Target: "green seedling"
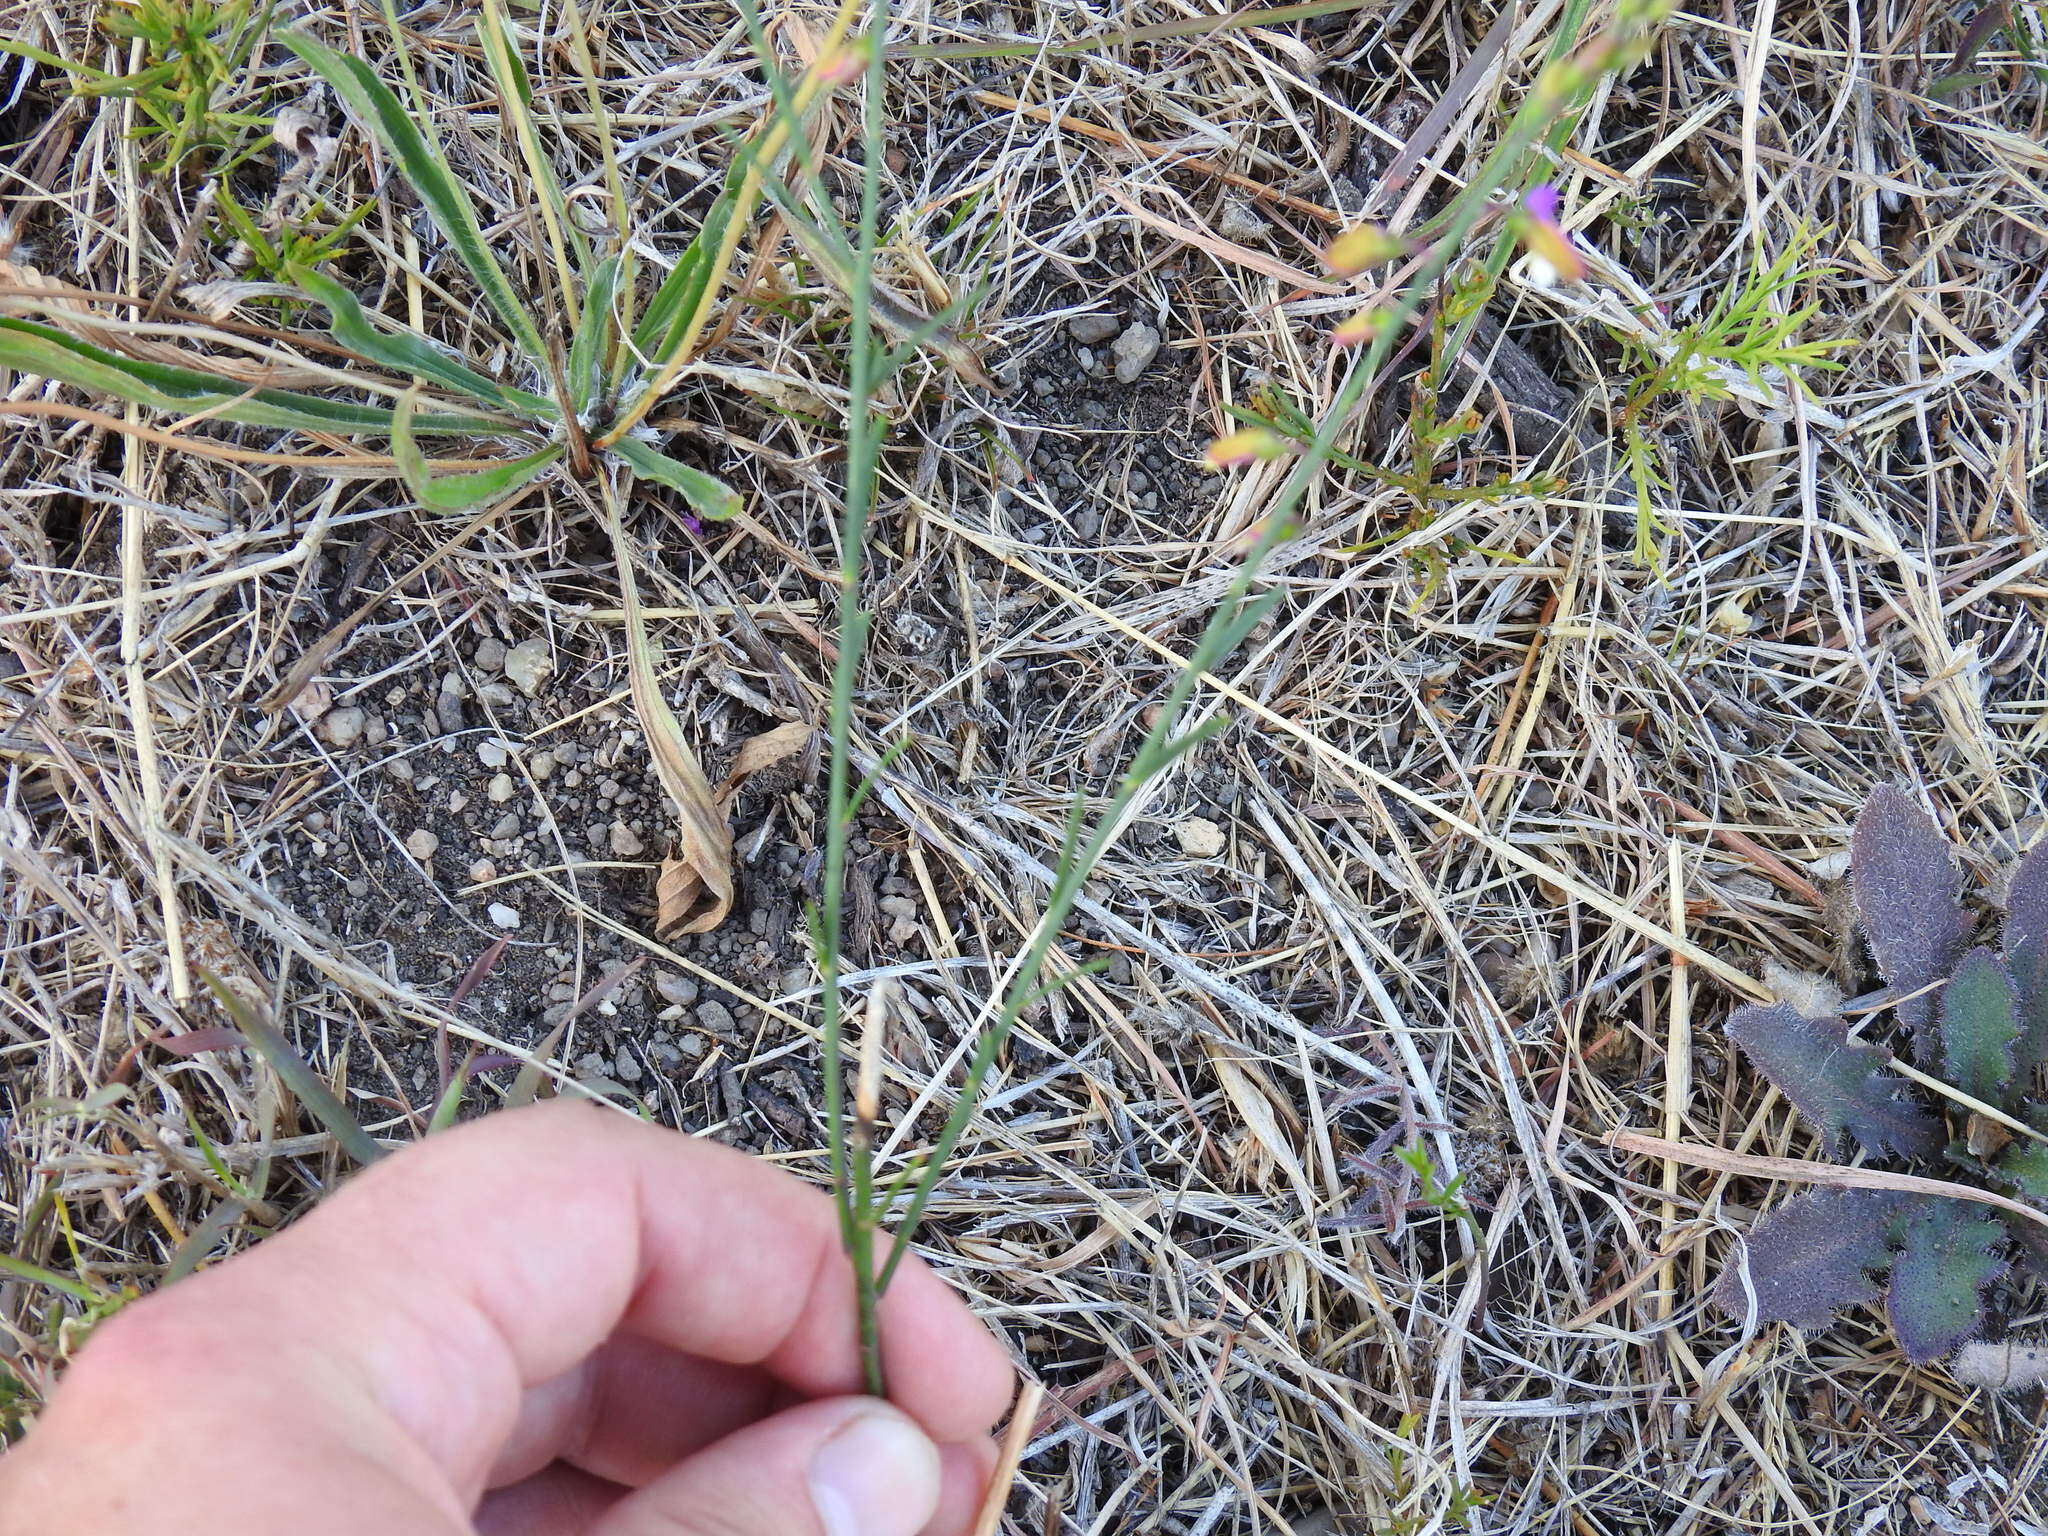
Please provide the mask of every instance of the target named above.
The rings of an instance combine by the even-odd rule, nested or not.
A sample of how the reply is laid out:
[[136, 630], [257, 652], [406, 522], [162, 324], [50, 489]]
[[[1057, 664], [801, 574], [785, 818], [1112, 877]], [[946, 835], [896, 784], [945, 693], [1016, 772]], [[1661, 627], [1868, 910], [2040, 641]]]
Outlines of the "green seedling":
[[139, 50], [139, 64], [127, 74], [111, 74], [18, 42], [0, 42], [0, 48], [69, 74], [79, 96], [130, 99], [139, 119], [132, 136], [151, 142], [158, 153], [148, 168], [157, 173], [183, 168], [194, 159], [213, 175], [225, 172], [253, 152], [274, 120], [269, 114], [232, 105], [249, 80], [251, 62], [269, 27], [274, 5], [253, 0], [129, 0], [106, 7], [100, 22], [110, 36]]
[[[522, 372], [507, 378], [452, 354], [417, 332], [368, 314], [347, 287], [294, 256], [321, 252], [270, 249], [304, 300], [327, 311], [331, 339], [369, 366], [334, 371], [336, 385], [378, 403], [246, 385], [206, 371], [200, 353], [191, 367], [131, 359], [67, 333], [60, 323], [0, 319], [0, 365], [183, 418], [389, 442], [388, 464], [428, 513], [455, 513], [508, 502], [557, 466], [586, 479], [607, 465], [676, 490], [698, 517], [722, 518], [738, 509], [738, 496], [713, 476], [666, 455], [642, 421], [672, 385], [701, 337], [747, 213], [758, 202], [766, 179], [759, 168], [789, 144], [791, 128], [780, 119], [734, 156], [724, 191], [696, 238], [635, 320], [627, 256], [594, 252], [562, 211], [565, 201], [543, 159], [530, 155], [558, 284], [552, 307], [516, 285], [487, 243], [475, 207], [434, 138], [365, 63], [296, 32], [280, 40], [317, 73], [408, 182], [516, 348]], [[494, 4], [484, 5], [478, 30], [521, 143], [531, 143], [530, 100]], [[504, 451], [484, 460], [430, 457], [423, 443], [454, 438], [482, 440]], [[177, 443], [195, 454], [300, 464], [305, 460], [222, 446], [189, 431]], [[559, 341], [543, 332], [540, 316], [551, 308], [564, 318], [568, 334]], [[64, 406], [42, 402], [11, 407], [16, 412], [62, 413]], [[798, 109], [821, 94], [814, 70]]]
[[1662, 450], [1654, 440], [1652, 416], [1657, 409], [1674, 403], [1689, 406], [1732, 399], [1731, 383], [1744, 380], [1762, 390], [1775, 381], [1797, 390], [1802, 369], [1835, 370], [1826, 353], [1844, 344], [1838, 340], [1798, 340], [1798, 331], [1818, 312], [1818, 302], [1784, 312], [1778, 305], [1807, 275], [1800, 264], [1812, 248], [1809, 240], [1792, 244], [1771, 263], [1753, 265], [1746, 280], [1726, 292], [1702, 318], [1653, 345], [1632, 334], [1616, 333], [1634, 375], [1619, 416], [1622, 464], [1634, 482], [1637, 499], [1636, 556], [1646, 564], [1656, 563], [1658, 538], [1668, 532], [1653, 506], [1653, 491], [1672, 488]]
[[[1958, 900], [1960, 877], [1949, 842], [1908, 791], [1888, 784], [1872, 792], [1854, 824], [1851, 881], [1860, 932], [1888, 991], [1890, 1013], [1920, 1074], [1946, 1086], [1945, 1116], [1918, 1095], [1883, 1048], [1855, 1040], [1840, 1016], [1808, 1017], [1789, 1003], [1741, 1008], [1728, 1021], [1728, 1035], [1835, 1151], [1847, 1142], [1870, 1155], [2048, 1210], [2048, 1105], [2040, 1098], [2041, 1068], [2048, 1059], [2048, 843], [2035, 846], [2014, 871], [1999, 947], [1972, 943], [1972, 921]], [[1714, 1298], [1730, 1315], [1819, 1329], [1844, 1305], [1882, 1300], [1893, 1331], [1909, 1359], [1929, 1362], [1982, 1335], [1986, 1289], [2008, 1271], [2007, 1254], [2016, 1250], [2037, 1273], [2048, 1272], [2048, 1228], [1987, 1204], [1933, 1194], [1882, 1189], [1832, 1188], [1799, 1195], [1750, 1230], [1745, 1259], [1726, 1270]]]
[[216, 205], [222, 226], [243, 244], [250, 269], [277, 283], [289, 282], [295, 269], [317, 269], [342, 254], [349, 235], [377, 206], [374, 200], [366, 201], [330, 226], [322, 224], [328, 210], [318, 201], [291, 219], [268, 230], [236, 200], [225, 181], [216, 184]]

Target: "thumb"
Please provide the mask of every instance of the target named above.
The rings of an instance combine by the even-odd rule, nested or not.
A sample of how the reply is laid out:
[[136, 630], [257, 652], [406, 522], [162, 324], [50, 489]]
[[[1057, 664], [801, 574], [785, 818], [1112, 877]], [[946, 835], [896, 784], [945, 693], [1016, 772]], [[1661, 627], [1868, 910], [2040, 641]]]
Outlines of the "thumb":
[[591, 1529], [590, 1536], [916, 1536], [932, 1520], [941, 1498], [941, 1458], [938, 1449], [910, 1417], [872, 1397], [819, 1400], [777, 1414], [730, 1434], [617, 1503]]

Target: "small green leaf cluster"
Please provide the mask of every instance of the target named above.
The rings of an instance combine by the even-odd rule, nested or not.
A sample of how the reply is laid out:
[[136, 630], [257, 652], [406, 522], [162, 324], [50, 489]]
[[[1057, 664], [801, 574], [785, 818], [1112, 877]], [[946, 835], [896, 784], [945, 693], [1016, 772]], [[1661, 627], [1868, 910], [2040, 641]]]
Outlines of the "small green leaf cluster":
[[247, 76], [248, 66], [270, 22], [274, 5], [250, 0], [131, 0], [105, 8], [100, 23], [114, 39], [140, 45], [140, 61], [128, 74], [111, 74], [17, 42], [0, 43], [0, 48], [63, 71], [73, 79], [79, 96], [131, 99], [139, 119], [131, 136], [155, 141], [156, 157], [148, 168], [155, 173], [178, 169], [196, 155], [211, 174], [224, 172], [252, 152], [273, 120], [266, 112], [233, 109], [228, 105]]
[[1635, 372], [1619, 416], [1623, 464], [1637, 492], [1637, 556], [1647, 564], [1656, 562], [1656, 538], [1665, 531], [1652, 505], [1652, 490], [1671, 488], [1661, 449], [1654, 440], [1646, 417], [1658, 403], [1724, 401], [1735, 398], [1731, 385], [1743, 379], [1761, 392], [1778, 383], [1796, 390], [1801, 369], [1838, 370], [1826, 353], [1843, 344], [1840, 340], [1801, 341], [1797, 333], [1819, 310], [1818, 302], [1787, 310], [1780, 305], [1805, 274], [1800, 263], [1811, 250], [1811, 241], [1796, 241], [1766, 266], [1760, 261], [1698, 320], [1653, 344], [1634, 334], [1615, 332]]
[[[1921, 1074], [1946, 1086], [1946, 1117], [1918, 1096], [1883, 1049], [1854, 1040], [1842, 1017], [1805, 1015], [1789, 1002], [1741, 1008], [1728, 1021], [1729, 1037], [1838, 1153], [1845, 1140], [1866, 1152], [2048, 1212], [2048, 1106], [2040, 1097], [2041, 1069], [2048, 1060], [2048, 842], [2021, 859], [2011, 880], [1999, 946], [1973, 942], [1973, 922], [1959, 899], [1961, 879], [1949, 841], [1907, 790], [1889, 784], [1873, 790], [1855, 822], [1850, 882], [1860, 931], [1886, 987], [1884, 999]], [[1746, 1260], [1730, 1267], [1716, 1287], [1715, 1301], [1730, 1315], [1821, 1328], [1842, 1305], [1882, 1300], [1895, 1334], [1910, 1359], [1928, 1361], [1982, 1335], [1986, 1287], [2006, 1273], [2011, 1249], [2039, 1273], [2048, 1274], [2048, 1226], [1993, 1205], [1931, 1193], [1859, 1188], [1825, 1188], [1791, 1199], [1749, 1233]]]
[[[488, 375], [416, 332], [369, 316], [343, 284], [299, 261], [285, 260], [285, 275], [307, 300], [326, 309], [334, 342], [363, 361], [400, 377], [395, 381], [353, 371], [348, 378], [383, 396], [384, 404], [357, 403], [294, 390], [257, 388], [205, 371], [200, 354], [192, 367], [128, 358], [41, 321], [0, 318], [0, 365], [166, 413], [286, 431], [388, 439], [394, 466], [424, 510], [458, 513], [508, 498], [560, 462], [587, 474], [593, 460], [609, 457], [637, 475], [677, 490], [700, 517], [723, 518], [738, 510], [738, 496], [716, 478], [660, 452], [637, 425], [652, 402], [674, 379], [676, 360], [695, 338], [715, 293], [714, 270], [749, 156], [736, 154], [727, 185], [694, 241], [634, 321], [629, 276], [622, 254], [597, 255], [568, 220], [553, 223], [572, 232], [563, 254], [563, 296], [573, 332], [565, 354], [540, 333], [534, 299], [517, 288], [491, 251], [470, 198], [437, 144], [367, 64], [298, 32], [280, 39], [320, 76], [399, 169], [519, 351], [529, 375], [518, 384]], [[485, 462], [433, 460], [420, 444], [432, 438], [482, 438], [517, 451]], [[562, 204], [551, 180], [539, 190], [549, 207]], [[510, 57], [502, 48], [486, 48], [493, 60]], [[501, 83], [519, 100], [517, 79]]]

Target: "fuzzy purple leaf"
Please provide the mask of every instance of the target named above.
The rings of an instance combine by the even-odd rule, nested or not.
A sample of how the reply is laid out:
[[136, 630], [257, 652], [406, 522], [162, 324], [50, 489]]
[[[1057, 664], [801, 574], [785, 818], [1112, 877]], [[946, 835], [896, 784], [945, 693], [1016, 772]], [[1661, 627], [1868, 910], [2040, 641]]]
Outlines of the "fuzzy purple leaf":
[[[1961, 880], [1948, 839], [1906, 788], [1886, 783], [1873, 789], [1857, 818], [1852, 835], [1851, 886], [1863, 934], [1885, 982], [1896, 992], [1911, 993], [1930, 986], [1945, 975], [1968, 938], [1968, 922], [1957, 900]], [[1900, 1002], [1896, 1011], [1930, 1066], [1928, 1046], [1935, 1006], [1931, 992]]]
[[1724, 1313], [1737, 1318], [1747, 1317], [1752, 1293], [1759, 1321], [1783, 1321], [1808, 1330], [1827, 1326], [1838, 1308], [1860, 1301], [1876, 1300], [1883, 1292], [1872, 1274], [1890, 1262], [1893, 1224], [1913, 1198], [1888, 1191], [1857, 1189], [1820, 1189], [1794, 1197], [1758, 1222], [1748, 1235], [1746, 1259], [1731, 1264], [1714, 1287], [1713, 1300]]
[[1734, 1012], [1725, 1029], [1752, 1062], [1835, 1147], [1844, 1131], [1874, 1155], [1891, 1149], [1909, 1155], [1931, 1155], [1940, 1141], [1937, 1128], [1922, 1105], [1897, 1097], [1908, 1083], [1888, 1070], [1883, 1052], [1851, 1041], [1845, 1022], [1833, 1016], [1807, 1018], [1788, 1002], [1765, 1007], [1750, 1004]]
[[2014, 1087], [2013, 1046], [2021, 1031], [2014, 985], [2004, 963], [1989, 949], [1978, 945], [1967, 952], [1940, 993], [1939, 1022], [1943, 1074], [1949, 1085], [1983, 1102], [2004, 1108]]
[[1915, 1200], [1900, 1224], [1901, 1248], [1893, 1263], [1886, 1307], [1895, 1334], [1911, 1360], [1924, 1363], [1946, 1354], [1978, 1332], [1983, 1310], [1980, 1291], [2007, 1268], [1999, 1251], [2006, 1233], [2002, 1223], [1975, 1216], [1964, 1202], [1937, 1198]]
[[2003, 951], [2019, 996], [2023, 1033], [2019, 1048], [2022, 1068], [2028, 1070], [2048, 1060], [2048, 840], [2042, 841], [2023, 856], [2010, 881], [2003, 933]]

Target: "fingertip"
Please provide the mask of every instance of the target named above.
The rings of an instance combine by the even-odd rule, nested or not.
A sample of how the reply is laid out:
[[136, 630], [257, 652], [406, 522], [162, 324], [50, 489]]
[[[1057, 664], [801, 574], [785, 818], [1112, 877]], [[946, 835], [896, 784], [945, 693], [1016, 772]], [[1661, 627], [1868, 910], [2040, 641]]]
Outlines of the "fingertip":
[[996, 1446], [988, 1437], [940, 1445], [941, 1489], [938, 1507], [920, 1536], [972, 1536], [997, 1462]]

